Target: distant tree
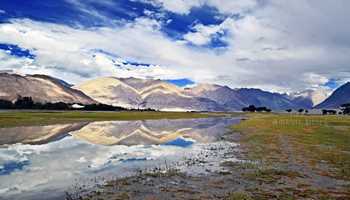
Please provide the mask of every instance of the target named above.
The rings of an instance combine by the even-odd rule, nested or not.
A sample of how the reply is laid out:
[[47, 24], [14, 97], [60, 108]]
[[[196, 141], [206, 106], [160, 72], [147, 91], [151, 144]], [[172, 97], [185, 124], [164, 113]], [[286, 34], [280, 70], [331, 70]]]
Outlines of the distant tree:
[[41, 109], [50, 110], [66, 110], [70, 109], [70, 105], [63, 102], [58, 102], [56, 103], [46, 103], [41, 106]]
[[336, 115], [337, 113], [337, 111], [335, 110], [328, 110], [328, 113], [332, 115]]
[[33, 106], [33, 109], [39, 109], [37, 110], [43, 109], [43, 104], [39, 103], [40, 102], [35, 102]]
[[292, 112], [292, 109], [287, 109], [286, 112], [288, 112], [288, 113]]
[[251, 106], [245, 107], [243, 108], [242, 111], [247, 112], [255, 112], [257, 110], [255, 106], [253, 105], [249, 105]]
[[89, 105], [84, 105], [86, 106], [82, 109], [84, 110], [93, 111], [114, 111], [127, 110], [121, 107], [116, 107], [111, 105], [103, 104], [91, 104]]
[[337, 113], [337, 111], [335, 110], [329, 110], [323, 109], [322, 112], [323, 115], [336, 115]]
[[143, 109], [143, 111], [152, 112], [157, 112], [157, 110], [149, 108], [145, 108], [147, 109]]
[[300, 114], [304, 112], [304, 109], [299, 109], [298, 111]]
[[19, 96], [17, 100], [16, 100], [14, 104], [15, 108], [20, 109], [33, 109], [34, 105], [34, 100], [33, 102], [32, 97], [23, 97]]
[[341, 105], [341, 109], [343, 114], [346, 115], [350, 115], [350, 103], [345, 104]]
[[257, 107], [256, 110], [258, 112], [271, 112], [271, 109], [270, 109], [266, 107]]
[[267, 110], [267, 108], [265, 107], [257, 107], [256, 110], [258, 112], [262, 112]]
[[[24, 97], [18, 96], [17, 100], [13, 103], [11, 101], [3, 100], [0, 99], [0, 109], [26, 109], [47, 110], [74, 110], [77, 108], [72, 108], [72, 104], [68, 104], [63, 102], [59, 102], [53, 103], [49, 102], [45, 103], [35, 102], [33, 101], [32, 97]], [[117, 111], [128, 110], [124, 108], [105, 104], [93, 104], [89, 105], [81, 105], [84, 107], [78, 110], [99, 111]], [[142, 111], [155, 111], [157, 110], [151, 109], [142, 109]]]
[[10, 101], [4, 100], [0, 100], [0, 109], [12, 109], [13, 107], [13, 103]]

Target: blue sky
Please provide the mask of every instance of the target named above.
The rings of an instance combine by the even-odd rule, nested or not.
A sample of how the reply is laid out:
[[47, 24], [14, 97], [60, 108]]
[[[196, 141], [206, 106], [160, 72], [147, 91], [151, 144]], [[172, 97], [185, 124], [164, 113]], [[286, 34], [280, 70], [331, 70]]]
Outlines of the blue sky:
[[172, 80], [166, 80], [167, 82], [177, 85], [181, 87], [189, 86], [194, 84], [196, 83], [188, 79], [174, 79]]
[[65, 79], [74, 84], [100, 76], [136, 77], [169, 80], [181, 86], [189, 84], [204, 82], [221, 84], [233, 87], [256, 87], [272, 91], [293, 92], [309, 89], [331, 90], [349, 80], [350, 28], [344, 25], [349, 17], [347, 8], [350, 4], [347, 0], [325, 1], [296, 1], [282, 3], [276, 0], [101, 0], [54, 0], [45, 1], [1, 0], [0, 5], [0, 70], [12, 70], [22, 73], [42, 73]]
[[[114, 26], [128, 22], [131, 22], [140, 17], [146, 17], [165, 22], [161, 28], [161, 32], [174, 39], [182, 39], [185, 34], [193, 31], [192, 28], [194, 24], [213, 25], [217, 25], [223, 22], [228, 16], [221, 13], [214, 7], [206, 5], [191, 8], [188, 14], [177, 13], [165, 10], [159, 5], [132, 0], [100, 1], [78, 1], [74, 0], [70, 1], [65, 0], [49, 1], [33, 0], [29, 1], [17, 0], [3, 0], [1, 3], [1, 9], [4, 13], [0, 17], [0, 22], [6, 23], [15, 18], [26, 19], [65, 25], [78, 28], [89, 28], [109, 26]], [[203, 46], [210, 48], [225, 47], [225, 43], [219, 38], [225, 34], [223, 33], [215, 37], [211, 38], [211, 41]], [[239, 19], [239, 12], [234, 17]], [[96, 12], [89, 12], [89, 10], [96, 10]]]
[[9, 54], [13, 56], [20, 57], [26, 57], [32, 59], [36, 58], [35, 57], [35, 55], [31, 54], [29, 50], [27, 49], [23, 49], [17, 46], [18, 45], [0, 43], [0, 49], [7, 52]]

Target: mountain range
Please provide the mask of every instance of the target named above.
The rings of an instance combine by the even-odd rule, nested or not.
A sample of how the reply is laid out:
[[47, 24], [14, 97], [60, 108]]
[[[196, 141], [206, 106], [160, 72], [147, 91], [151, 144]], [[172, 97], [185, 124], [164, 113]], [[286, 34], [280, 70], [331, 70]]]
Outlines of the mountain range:
[[59, 79], [44, 75], [24, 75], [5, 73], [0, 73], [0, 99], [5, 100], [11, 101], [15, 101], [19, 96], [26, 97], [32, 97], [33, 101], [42, 103], [53, 102], [78, 103], [85, 104], [89, 104], [96, 103], [96, 101], [86, 95], [82, 92], [78, 90], [71, 88], [69, 84]]
[[175, 85], [160, 80], [127, 78], [103, 77], [83, 83], [74, 87], [74, 88], [83, 92], [97, 101], [102, 103], [129, 108], [150, 108], [163, 111], [181, 111], [196, 110], [194, 111], [205, 110], [210, 111], [225, 110], [222, 106], [215, 101], [205, 98], [188, 95], [184, 93], [182, 88], [180, 88]]
[[311, 108], [312, 105], [301, 102], [282, 94], [269, 92], [258, 89], [232, 89], [226, 86], [210, 84], [198, 84], [197, 86], [189, 88], [181, 88], [162, 80], [127, 78], [103, 77], [83, 83], [74, 87], [99, 102], [116, 106], [120, 106], [130, 108], [151, 108], [164, 111], [183, 111], [187, 110], [196, 111], [234, 111], [241, 110], [243, 107], [251, 105], [268, 107], [274, 110], [283, 110], [287, 108], [297, 109], [300, 108]]
[[350, 103], [350, 82], [347, 82], [334, 91], [326, 100], [316, 106], [315, 107], [315, 108], [320, 109], [328, 109], [337, 108], [343, 104]]
[[[142, 109], [149, 108], [164, 111], [236, 111], [250, 105], [254, 105], [258, 107], [265, 106], [273, 110], [297, 109], [301, 108], [310, 109], [323, 98], [325, 94], [321, 92], [307, 91], [290, 95], [265, 91], [260, 89], [246, 88], [233, 89], [227, 86], [223, 86], [214, 84], [198, 84], [193, 87], [183, 88], [163, 80], [130, 78], [103, 77], [81, 83], [81, 84], [73, 86], [59, 79], [44, 75], [22, 75], [7, 73], [0, 73], [0, 99], [14, 101], [20, 96], [31, 96], [35, 102], [58, 102], [88, 104], [97, 103], [101, 103], [128, 108]], [[350, 101], [350, 83], [347, 83], [334, 92], [327, 100], [316, 106], [316, 108], [331, 108]]]
[[311, 108], [312, 106], [303, 102], [296, 101], [296, 99], [287, 96], [282, 94], [269, 92], [258, 89], [246, 88], [232, 89], [227, 86], [214, 85], [206, 84], [200, 84], [192, 88], [186, 88], [185, 91], [188, 94], [194, 96], [198, 96], [216, 101], [223, 107], [227, 110], [231, 111], [240, 110], [244, 107], [251, 105], [254, 105], [258, 107], [263, 106], [269, 107], [274, 110], [283, 110], [287, 108], [297, 109], [301, 107], [304, 108]]

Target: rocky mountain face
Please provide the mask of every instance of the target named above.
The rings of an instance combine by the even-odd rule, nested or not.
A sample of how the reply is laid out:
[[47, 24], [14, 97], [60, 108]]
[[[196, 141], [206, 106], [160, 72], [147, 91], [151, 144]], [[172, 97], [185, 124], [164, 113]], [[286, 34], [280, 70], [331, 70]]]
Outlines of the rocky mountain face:
[[105, 77], [89, 81], [74, 87], [75, 88], [80, 90], [94, 99], [102, 103], [129, 108], [151, 108], [163, 111], [189, 111], [187, 110], [196, 111], [223, 111], [224, 108], [214, 101], [209, 99], [187, 95], [183, 90], [175, 85], [159, 80], [128, 78]]
[[191, 88], [185, 88], [185, 93], [192, 96], [195, 96], [209, 99], [219, 103], [219, 104], [227, 110], [240, 110], [244, 107], [249, 103], [244, 102], [240, 95], [238, 91], [225, 86], [206, 84], [200, 84], [195, 87]]
[[48, 102], [52, 103], [57, 102], [91, 104], [96, 102], [128, 108], [143, 109], [150, 108], [163, 111], [236, 111], [250, 105], [254, 105], [258, 107], [263, 106], [267, 107], [273, 110], [278, 110], [306, 108], [311, 108], [313, 104], [309, 96], [301, 95], [290, 96], [283, 94], [269, 92], [258, 89], [232, 89], [226, 86], [210, 84], [200, 84], [191, 88], [182, 88], [162, 80], [127, 78], [105, 77], [94, 79], [73, 87], [69, 84], [59, 79], [44, 75], [22, 75], [6, 73], [0, 73], [0, 99], [14, 101], [20, 96], [28, 96], [32, 97], [34, 101], [43, 103]]
[[293, 109], [304, 108], [310, 108], [313, 106], [302, 102], [296, 100], [298, 99], [289, 98], [285, 95], [277, 93], [273, 93], [257, 89], [241, 88], [243, 89], [232, 89], [226, 86], [213, 85], [205, 84], [201, 84], [193, 88], [189, 88], [185, 89], [186, 93], [194, 96], [198, 96], [210, 99], [220, 103], [222, 106], [231, 111], [240, 110], [244, 107], [251, 105], [254, 105], [258, 107], [265, 106], [274, 110], [283, 110], [289, 108]]
[[21, 76], [23, 75], [4, 73], [0, 73], [0, 99], [14, 101], [20, 96], [25, 97], [32, 97], [34, 102], [39, 102], [43, 103], [50, 102], [52, 103], [57, 102], [74, 103], [91, 104], [97, 102], [92, 99], [79, 90], [73, 89], [66, 83], [58, 79], [49, 76], [43, 75], [29, 75]]
[[311, 108], [315, 105], [314, 104], [311, 98], [307, 96], [300, 96], [292, 97], [288, 96], [288, 97], [292, 102], [294, 104], [299, 106], [299, 107], [295, 109], [301, 108], [308, 109], [313, 109]]
[[88, 81], [73, 88], [80, 90], [94, 99], [102, 103], [131, 108], [151, 108], [164, 111], [234, 111], [241, 110], [243, 107], [251, 105], [268, 107], [274, 110], [283, 110], [289, 108], [296, 109], [313, 107], [308, 105], [303, 102], [299, 102], [284, 95], [277, 93], [268, 92], [257, 89], [232, 89], [226, 86], [215, 85], [211, 84], [200, 84], [194, 87], [184, 89], [177, 86], [161, 80], [142, 79], [132, 78], [125, 78], [106, 77]]
[[302, 107], [304, 108], [304, 105], [300, 105], [296, 102], [286, 97], [282, 94], [278, 93], [273, 93], [265, 91], [258, 89], [248, 89], [244, 88], [242, 89], [238, 89], [238, 93], [239, 93], [244, 102], [248, 103], [250, 105], [261, 106], [265, 106], [273, 110], [284, 110], [288, 108], [289, 109], [298, 109]]
[[337, 89], [324, 101], [316, 106], [315, 107], [315, 108], [320, 109], [332, 109], [337, 108], [343, 104], [348, 103], [350, 103], [350, 82], [347, 82], [347, 83], [343, 85]]

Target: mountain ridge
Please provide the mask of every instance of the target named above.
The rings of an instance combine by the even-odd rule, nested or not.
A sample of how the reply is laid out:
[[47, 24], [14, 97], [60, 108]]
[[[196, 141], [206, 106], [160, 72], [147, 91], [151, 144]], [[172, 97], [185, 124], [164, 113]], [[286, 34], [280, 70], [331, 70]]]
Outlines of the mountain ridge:
[[110, 76], [93, 79], [74, 86], [60, 79], [46, 75], [35, 74], [33, 75], [24, 75], [5, 73], [0, 73], [0, 99], [13, 101], [20, 96], [31, 96], [35, 102], [53, 102], [78, 103], [85, 104], [100, 103], [135, 109], [145, 109], [149, 108], [164, 111], [239, 111], [244, 107], [251, 105], [259, 107], [264, 106], [274, 110], [297, 109], [302, 108], [307, 109], [312, 108], [312, 102], [308, 95], [290, 95], [266, 91], [256, 88], [232, 88], [215, 84], [201, 83], [189, 88], [178, 87], [177, 85], [159, 79], [121, 78]]
[[146, 79], [128, 78], [106, 77], [94, 79], [73, 87], [82, 91], [96, 100], [103, 103], [130, 108], [151, 108], [164, 111], [177, 110], [191, 110], [198, 111], [205, 110], [212, 111], [219, 110], [223, 111], [224, 109], [214, 101], [206, 99], [190, 96], [185, 94], [182, 89], [173, 84], [160, 80]]
[[61, 102], [70, 103], [75, 103], [88, 104], [97, 103], [94, 100], [86, 95], [81, 91], [72, 88], [62, 82], [58, 79], [50, 76], [37, 74], [33, 75], [24, 75], [4, 73], [0, 73], [0, 99], [11, 101], [15, 101], [20, 96], [32, 97], [35, 102], [46, 103], [50, 102], [51, 103]]
[[102, 103], [131, 108], [151, 108], [166, 111], [164, 110], [211, 111], [239, 111], [244, 107], [249, 105], [264, 106], [268, 107], [274, 110], [278, 110], [306, 108], [313, 107], [303, 102], [299, 102], [289, 98], [282, 94], [269, 92], [254, 88], [243, 88], [233, 89], [227, 86], [223, 86], [215, 84], [202, 83], [190, 88], [182, 88], [166, 81], [149, 79], [106, 77], [101, 77], [94, 80], [91, 80], [73, 87], [82, 91], [96, 100]]
[[337, 108], [343, 104], [348, 103], [350, 103], [350, 82], [346, 82], [346, 83], [337, 88], [328, 98], [321, 103], [315, 106], [316, 109], [331, 109]]

